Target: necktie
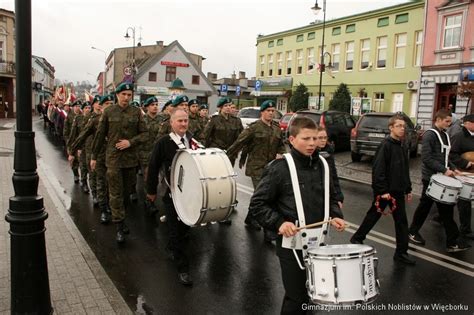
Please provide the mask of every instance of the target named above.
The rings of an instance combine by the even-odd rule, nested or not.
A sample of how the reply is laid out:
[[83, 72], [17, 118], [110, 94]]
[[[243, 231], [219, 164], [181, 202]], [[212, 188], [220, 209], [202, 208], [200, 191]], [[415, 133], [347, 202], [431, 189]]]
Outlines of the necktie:
[[183, 138], [182, 136], [181, 141], [185, 147], [186, 148], [187, 148], [184, 137]]

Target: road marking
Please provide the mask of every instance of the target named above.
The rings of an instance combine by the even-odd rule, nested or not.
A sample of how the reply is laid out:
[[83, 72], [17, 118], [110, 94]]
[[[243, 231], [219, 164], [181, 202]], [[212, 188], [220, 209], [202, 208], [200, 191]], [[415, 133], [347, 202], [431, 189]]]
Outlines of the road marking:
[[[474, 269], [474, 265], [469, 263], [425, 248], [420, 246], [410, 244], [410, 248], [414, 249], [417, 251], [409, 250], [409, 253], [414, 256], [418, 257], [436, 264], [455, 271], [465, 274], [469, 276], [474, 277], [474, 271], [464, 269], [446, 262], [444, 261], [450, 261], [458, 265], [464, 266], [470, 269]], [[380, 244], [385, 245], [392, 248], [397, 248], [394, 244], [395, 238], [385, 234], [375, 231], [371, 231], [367, 236], [367, 238]], [[240, 191], [249, 195], [253, 195], [253, 188], [238, 183], [236, 188]], [[351, 227], [358, 228], [359, 226], [351, 222], [346, 221]], [[351, 232], [353, 235], [357, 230], [350, 228], [346, 228], [346, 231]], [[434, 258], [419, 252], [420, 251], [440, 258], [444, 260]], [[386, 241], [381, 238], [384, 238], [391, 241], [391, 242]]]

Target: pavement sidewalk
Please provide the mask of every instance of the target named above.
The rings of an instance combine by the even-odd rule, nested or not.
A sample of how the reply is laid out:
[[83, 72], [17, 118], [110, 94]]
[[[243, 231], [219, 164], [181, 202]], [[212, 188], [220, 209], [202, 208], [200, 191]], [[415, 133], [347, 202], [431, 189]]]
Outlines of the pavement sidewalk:
[[[38, 194], [44, 198], [44, 206], [49, 215], [46, 221], [46, 241], [51, 300], [55, 314], [134, 314], [126, 303], [73, 222], [66, 210], [68, 206], [67, 201], [60, 193], [61, 187], [54, 177], [48, 177], [47, 165], [38, 157], [37, 163], [40, 180], [38, 190]], [[0, 119], [0, 314], [10, 314], [10, 246], [9, 225], [5, 220], [9, 205], [9, 198], [14, 195], [12, 182], [14, 149], [14, 119]]]

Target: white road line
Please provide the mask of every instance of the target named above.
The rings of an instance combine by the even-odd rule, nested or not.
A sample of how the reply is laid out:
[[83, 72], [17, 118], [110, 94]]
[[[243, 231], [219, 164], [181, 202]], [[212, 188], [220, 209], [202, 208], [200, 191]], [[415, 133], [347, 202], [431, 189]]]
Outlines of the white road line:
[[[474, 272], [469, 270], [464, 269], [453, 265], [444, 261], [428, 256], [418, 252], [424, 252], [433, 256], [441, 258], [444, 260], [450, 261], [456, 264], [464, 266], [470, 269], [474, 269], [474, 265], [464, 261], [430, 250], [420, 246], [410, 244], [410, 247], [414, 248], [417, 251], [409, 250], [409, 253], [415, 256], [439, 265], [458, 272], [465, 274], [469, 276], [474, 277]], [[395, 247], [394, 243], [390, 243], [380, 238], [387, 239], [395, 243], [395, 238], [376, 231], [371, 231], [367, 237], [369, 239], [392, 248], [396, 248]], [[237, 189], [240, 191], [249, 195], [253, 195], [253, 188], [241, 184], [237, 184]], [[350, 228], [346, 228], [346, 231], [353, 233], [355, 233], [356, 230]], [[357, 228], [360, 226], [350, 222], [346, 222], [351, 226]]]

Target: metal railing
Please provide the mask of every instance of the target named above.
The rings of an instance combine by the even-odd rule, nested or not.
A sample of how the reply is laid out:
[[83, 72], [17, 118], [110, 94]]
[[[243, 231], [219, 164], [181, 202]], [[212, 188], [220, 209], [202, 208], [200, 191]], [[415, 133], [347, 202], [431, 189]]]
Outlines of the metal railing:
[[15, 74], [15, 63], [13, 62], [0, 62], [0, 74], [16, 75]]

